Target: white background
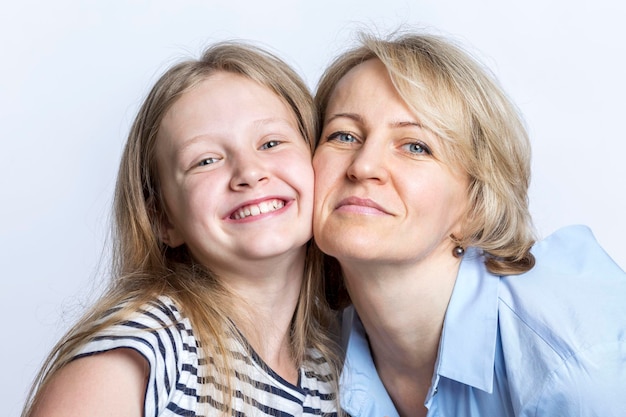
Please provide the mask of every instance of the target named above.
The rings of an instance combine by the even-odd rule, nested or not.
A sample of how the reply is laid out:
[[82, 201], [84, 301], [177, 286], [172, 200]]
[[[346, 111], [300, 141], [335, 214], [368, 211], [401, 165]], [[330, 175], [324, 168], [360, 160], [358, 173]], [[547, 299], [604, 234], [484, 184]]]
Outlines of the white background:
[[361, 24], [384, 31], [404, 24], [428, 28], [452, 36], [476, 54], [495, 72], [502, 84], [521, 109], [528, 124], [534, 148], [531, 206], [539, 233], [544, 236], [562, 226], [574, 223], [589, 224], [606, 250], [625, 269], [626, 209], [626, 135], [624, 130], [626, 90], [626, 3], [617, 0], [493, 1], [312, 0], [305, 2], [291, 0], [171, 1], [20, 0], [3, 6], [0, 15], [0, 197], [0, 318], [0, 401], [3, 416], [18, 416], [29, 385], [44, 356], [98, 289], [107, 272], [106, 244], [111, 198], [119, 156], [131, 121], [144, 95], [161, 72], [179, 57], [197, 56], [208, 42], [231, 38], [250, 39], [272, 48], [299, 71], [312, 89], [329, 60], [348, 45], [354, 29]]

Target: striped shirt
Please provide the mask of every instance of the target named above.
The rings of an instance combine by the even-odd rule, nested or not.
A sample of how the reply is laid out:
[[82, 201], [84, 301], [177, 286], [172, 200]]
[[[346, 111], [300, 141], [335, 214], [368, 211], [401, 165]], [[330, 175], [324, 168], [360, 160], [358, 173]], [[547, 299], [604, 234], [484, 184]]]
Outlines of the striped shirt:
[[[222, 415], [225, 408], [221, 392], [215, 389], [215, 380], [211, 376], [211, 359], [205, 359], [193, 332], [189, 319], [182, 315], [172, 300], [166, 297], [160, 297], [138, 311], [127, 321], [104, 329], [78, 351], [76, 358], [120, 348], [130, 348], [140, 353], [149, 362], [150, 372], [145, 395], [144, 416], [209, 416]], [[231, 338], [235, 360], [233, 364], [237, 371], [232, 392], [232, 416], [336, 416], [335, 394], [329, 381], [329, 364], [315, 351], [311, 350], [307, 361], [299, 371], [299, 378], [297, 386], [285, 380], [270, 368], [245, 341], [241, 343]]]

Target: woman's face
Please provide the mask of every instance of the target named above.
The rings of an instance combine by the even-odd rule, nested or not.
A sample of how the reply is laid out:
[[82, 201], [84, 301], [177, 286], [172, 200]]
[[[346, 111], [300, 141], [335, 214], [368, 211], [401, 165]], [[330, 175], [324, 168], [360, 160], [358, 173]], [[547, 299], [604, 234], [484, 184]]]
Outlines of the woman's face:
[[380, 61], [373, 59], [356, 66], [342, 78], [331, 95], [327, 109], [321, 138], [313, 160], [315, 175], [314, 236], [321, 249], [343, 262], [414, 263], [433, 256], [451, 256], [453, 245], [449, 235], [460, 236], [463, 218], [468, 206], [467, 188], [469, 183], [466, 174], [454, 170], [438, 159], [442, 145], [440, 139], [424, 127], [396, 92], [384, 67]]
[[301, 254], [302, 247], [312, 236], [313, 176], [310, 148], [300, 133], [296, 119], [290, 108], [272, 91], [245, 77], [225, 72], [217, 72], [180, 97], [167, 112], [161, 125], [156, 147], [158, 173], [167, 215], [164, 241], [172, 247], [185, 243], [196, 258], [215, 272], [224, 272], [248, 260], [263, 260], [295, 253]]

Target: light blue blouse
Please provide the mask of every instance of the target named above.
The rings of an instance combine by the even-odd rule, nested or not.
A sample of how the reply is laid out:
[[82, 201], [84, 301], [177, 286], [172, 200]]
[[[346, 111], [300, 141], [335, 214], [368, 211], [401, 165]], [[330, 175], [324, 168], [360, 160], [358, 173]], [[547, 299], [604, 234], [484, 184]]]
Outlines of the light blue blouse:
[[[469, 247], [463, 259], [446, 315], [432, 385], [425, 401], [429, 417], [479, 417], [536, 416], [555, 417], [626, 416], [626, 275], [599, 246], [590, 230], [583, 226], [570, 226], [559, 231], [534, 246], [532, 252], [536, 258], [536, 266], [525, 274], [513, 276], [495, 276], [485, 269], [482, 257], [478, 250]], [[375, 369], [362, 324], [351, 307], [344, 312], [344, 330], [347, 342], [347, 356], [341, 378], [341, 400], [343, 408], [354, 417], [399, 416]]]

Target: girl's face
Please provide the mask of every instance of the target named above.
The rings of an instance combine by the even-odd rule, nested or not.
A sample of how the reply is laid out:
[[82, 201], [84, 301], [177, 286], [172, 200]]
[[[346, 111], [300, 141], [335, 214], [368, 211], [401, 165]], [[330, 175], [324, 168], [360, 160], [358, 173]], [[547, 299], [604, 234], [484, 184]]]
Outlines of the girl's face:
[[267, 88], [245, 77], [227, 72], [216, 72], [179, 98], [167, 112], [161, 125], [156, 147], [157, 166], [167, 219], [163, 224], [164, 242], [173, 247], [186, 244], [196, 259], [217, 273], [229, 271], [247, 261], [279, 259], [302, 253], [304, 245], [312, 236], [313, 174], [310, 149], [300, 133], [294, 113], [280, 98]]
[[468, 206], [467, 190], [469, 182], [466, 175], [452, 169], [436, 158], [442, 148], [440, 139], [424, 127], [398, 94], [381, 62], [373, 59], [355, 67], [340, 80], [331, 96], [326, 112], [322, 135], [313, 160], [316, 180], [315, 187], [314, 232], [316, 241], [323, 251], [345, 262], [374, 262], [378, 265], [404, 263], [411, 264], [439, 256], [451, 257], [453, 245], [450, 234], [460, 235], [463, 216]]

